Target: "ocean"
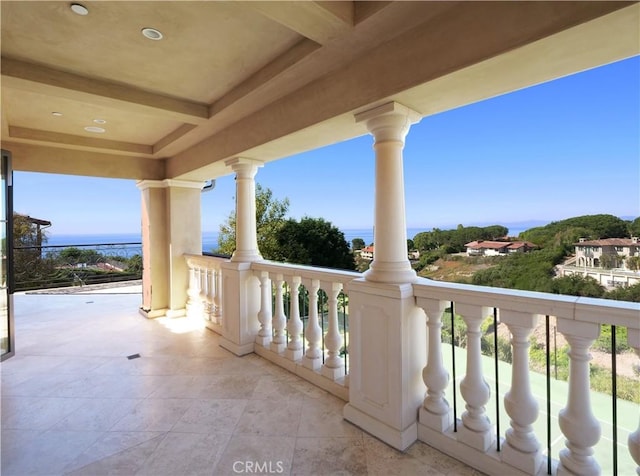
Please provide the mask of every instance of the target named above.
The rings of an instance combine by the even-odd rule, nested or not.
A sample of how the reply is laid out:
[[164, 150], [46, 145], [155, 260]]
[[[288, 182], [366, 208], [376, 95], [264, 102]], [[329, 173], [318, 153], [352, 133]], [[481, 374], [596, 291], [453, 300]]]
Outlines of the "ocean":
[[[63, 234], [51, 233], [47, 233], [47, 245], [54, 246], [93, 245], [99, 244], [126, 243], [139, 243], [143, 240], [140, 233]], [[369, 228], [355, 228], [342, 230], [349, 246], [354, 238], [362, 238], [367, 245], [373, 243], [373, 227]], [[216, 231], [206, 231], [202, 233], [202, 251], [215, 252], [218, 248], [218, 237], [219, 233]], [[517, 236], [522, 232], [534, 226], [541, 226], [537, 223], [532, 222], [530, 223], [513, 223], [512, 226], [505, 224], [509, 229], [509, 236]], [[407, 238], [412, 238], [422, 231], [430, 231], [432, 228], [407, 228]], [[456, 227], [441, 227], [443, 230], [455, 228]]]
[[[55, 246], [89, 245], [106, 244], [133, 243], [141, 243], [141, 233], [98, 234], [62, 234], [48, 233], [47, 245]], [[368, 245], [374, 242], [374, 233], [373, 228], [344, 229], [343, 231], [346, 241], [350, 244], [353, 239], [360, 238]], [[208, 252], [215, 252], [218, 247], [218, 240], [219, 232], [215, 231], [208, 231], [202, 233], [202, 243], [203, 251]], [[429, 231], [432, 229], [420, 228], [407, 228], [407, 238], [413, 239], [415, 235], [423, 231]], [[530, 227], [511, 227], [507, 224], [510, 236], [516, 236]], [[443, 227], [440, 229], [451, 229], [448, 227]]]

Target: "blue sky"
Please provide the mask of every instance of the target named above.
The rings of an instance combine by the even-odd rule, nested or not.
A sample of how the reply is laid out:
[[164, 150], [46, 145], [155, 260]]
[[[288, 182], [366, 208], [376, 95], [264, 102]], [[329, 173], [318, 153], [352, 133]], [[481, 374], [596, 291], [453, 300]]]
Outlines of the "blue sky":
[[[505, 224], [538, 220], [546, 222], [586, 214], [606, 213], [627, 217], [640, 216], [640, 57], [630, 59], [425, 118], [411, 128], [406, 141], [404, 160], [407, 226], [429, 230], [434, 227], [495, 223]], [[371, 135], [266, 164], [256, 175], [257, 182], [272, 189], [275, 197], [290, 199], [290, 216], [297, 218], [304, 216], [323, 217], [342, 229], [371, 228], [373, 224], [374, 155]], [[140, 195], [133, 181], [15, 172], [15, 211], [51, 221], [50, 234], [137, 233], [140, 228]], [[214, 191], [202, 195], [203, 231], [216, 231], [234, 207], [235, 184], [232, 175], [218, 178]]]

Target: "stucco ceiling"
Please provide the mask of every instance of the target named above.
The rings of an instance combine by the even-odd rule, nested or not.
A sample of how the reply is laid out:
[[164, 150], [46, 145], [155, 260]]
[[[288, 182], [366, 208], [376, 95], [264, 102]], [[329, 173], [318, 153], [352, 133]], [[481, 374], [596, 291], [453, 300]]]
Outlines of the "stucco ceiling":
[[[427, 115], [566, 74], [638, 54], [638, 6], [637, 2], [313, 2], [144, 1], [82, 2], [89, 14], [80, 16], [70, 9], [71, 2], [1, 1], [2, 147], [13, 152], [16, 169], [143, 179], [180, 178], [203, 179], [228, 173], [223, 160], [240, 155], [268, 161], [365, 133], [353, 119], [353, 113], [392, 99]], [[164, 35], [160, 41], [149, 40], [140, 33], [145, 26], [155, 28]], [[102, 127], [104, 133], [87, 132], [84, 127]]]

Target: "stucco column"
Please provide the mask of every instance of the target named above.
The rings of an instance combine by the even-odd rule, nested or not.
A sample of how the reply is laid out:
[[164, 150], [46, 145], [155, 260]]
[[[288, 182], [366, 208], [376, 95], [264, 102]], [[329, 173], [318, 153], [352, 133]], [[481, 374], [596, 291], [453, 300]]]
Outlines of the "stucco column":
[[375, 188], [374, 243], [375, 248], [373, 260], [369, 270], [364, 274], [366, 281], [389, 283], [400, 283], [411, 282], [417, 279], [408, 259], [406, 229], [403, 165], [403, 154], [404, 140], [412, 124], [419, 121], [421, 116], [416, 112], [394, 101], [356, 115], [356, 122], [364, 122], [375, 139], [374, 147], [376, 155]]
[[179, 316], [184, 314], [186, 305], [189, 273], [184, 254], [200, 254], [202, 250], [201, 213], [201, 200], [200, 195], [204, 182], [183, 181], [166, 179], [161, 181], [153, 180], [138, 181], [137, 185], [141, 192], [142, 211], [141, 215], [143, 263], [143, 303], [141, 311], [146, 317]]
[[257, 317], [261, 306], [260, 282], [251, 269], [251, 262], [263, 259], [258, 249], [257, 238], [255, 184], [254, 179], [258, 168], [264, 164], [258, 160], [237, 157], [224, 162], [236, 173], [236, 248], [230, 261], [222, 264], [223, 286], [223, 334], [220, 342], [221, 346], [237, 355], [243, 355], [253, 352], [255, 341], [260, 328], [260, 323]]
[[258, 247], [257, 239], [256, 216], [255, 176], [258, 168], [264, 164], [260, 161], [244, 158], [234, 158], [226, 161], [226, 165], [230, 166], [236, 174], [236, 248], [231, 259], [232, 261], [243, 262], [249, 262], [262, 259]]
[[417, 426], [418, 410], [422, 405], [424, 397], [424, 384], [420, 377], [426, 363], [425, 313], [416, 306], [412, 283], [417, 277], [410, 265], [407, 254], [402, 153], [405, 137], [411, 124], [419, 119], [418, 114], [397, 103], [389, 103], [357, 115], [355, 120], [365, 122], [375, 139], [376, 168], [374, 260], [365, 277], [348, 282], [350, 339], [349, 344], [349, 402], [343, 410], [344, 418], [399, 450], [406, 450], [417, 438]]

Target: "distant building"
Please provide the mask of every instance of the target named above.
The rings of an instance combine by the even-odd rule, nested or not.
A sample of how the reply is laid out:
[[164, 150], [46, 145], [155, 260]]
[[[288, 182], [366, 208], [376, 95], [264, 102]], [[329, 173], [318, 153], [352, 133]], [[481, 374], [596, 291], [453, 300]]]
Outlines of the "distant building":
[[640, 243], [637, 236], [630, 238], [611, 238], [596, 240], [588, 240], [581, 238], [578, 243], [574, 244], [576, 258], [575, 265], [579, 267], [606, 268], [618, 268], [627, 269], [627, 258], [640, 255]]
[[[356, 250], [356, 253], [359, 253], [360, 257], [365, 260], [369, 261], [373, 261], [374, 251], [374, 246], [370, 245], [360, 250]], [[408, 260], [418, 260], [420, 256], [420, 252], [418, 250], [408, 251]]]
[[374, 248], [373, 244], [360, 250], [360, 256], [362, 259], [369, 260], [373, 260]]
[[527, 252], [537, 247], [533, 244], [525, 241], [490, 241], [478, 240], [465, 244], [466, 250], [468, 256], [503, 256], [520, 252]]

